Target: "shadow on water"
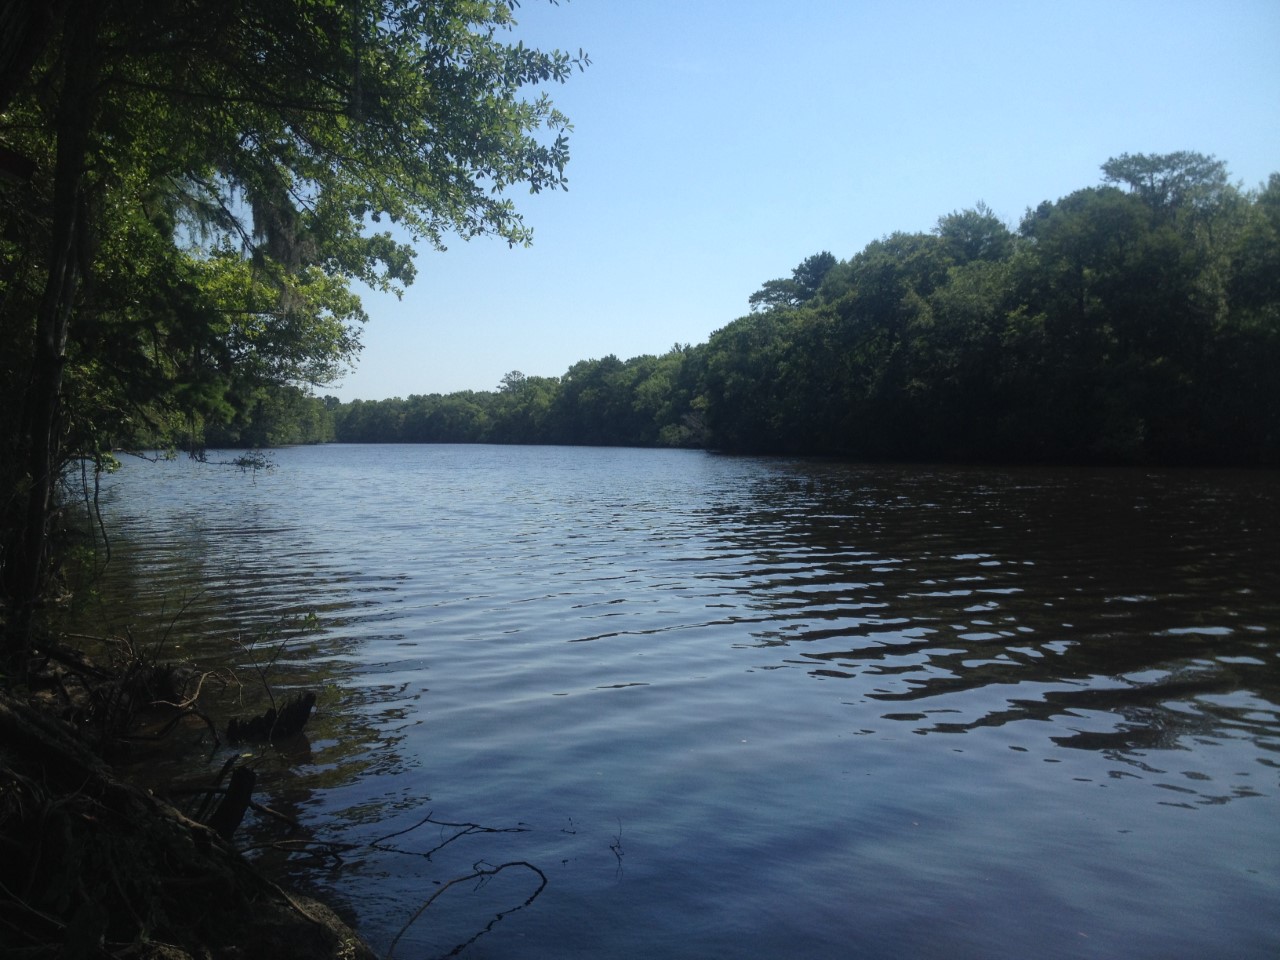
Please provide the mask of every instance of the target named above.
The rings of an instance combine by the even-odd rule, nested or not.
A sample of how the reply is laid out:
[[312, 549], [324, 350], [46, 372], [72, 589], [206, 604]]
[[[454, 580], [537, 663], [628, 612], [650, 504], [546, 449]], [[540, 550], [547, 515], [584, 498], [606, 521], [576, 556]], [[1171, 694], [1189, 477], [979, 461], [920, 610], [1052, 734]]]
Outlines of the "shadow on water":
[[[194, 808], [225, 762], [233, 758], [257, 771], [257, 799], [269, 803], [272, 814], [250, 813], [238, 837], [240, 847], [254, 854], [268, 870], [304, 886], [316, 878], [307, 843], [363, 824], [374, 825], [424, 798], [374, 801], [363, 795], [342, 809], [331, 799], [364, 779], [395, 775], [404, 765], [398, 727], [417, 695], [395, 678], [380, 679], [354, 652], [371, 636], [395, 637], [395, 596], [400, 578], [369, 576], [334, 563], [330, 555], [310, 550], [301, 531], [252, 515], [181, 516], [181, 522], [164, 523], [116, 504], [110, 494], [106, 507], [112, 511], [110, 563], [102, 563], [106, 550], [71, 574], [76, 583], [71, 603], [52, 612], [51, 625], [79, 641], [91, 656], [108, 661], [126, 648], [146, 662], [187, 664], [204, 677], [200, 705], [218, 730], [219, 742], [202, 722], [179, 726], [157, 743], [137, 744], [117, 758], [119, 769], [183, 809]], [[230, 743], [225, 740], [228, 720], [256, 716], [300, 689], [316, 692], [318, 702], [304, 732], [275, 743]], [[328, 798], [320, 821], [313, 815], [321, 793]]]
[[1193, 739], [1244, 738], [1280, 756], [1280, 499], [1273, 474], [1194, 472], [876, 469], [810, 463], [784, 466], [758, 480], [748, 496], [725, 499], [707, 512], [718, 550], [742, 557], [738, 588], [761, 618], [752, 627], [753, 646], [779, 650], [785, 666], [806, 667], [815, 678], [848, 681], [867, 699], [893, 706], [882, 718], [911, 724], [915, 734], [953, 734], [1025, 721], [1054, 721], [1052, 743], [1121, 758], [1150, 749], [1176, 749]]
[[[251, 486], [171, 464], [121, 477], [109, 512], [117, 555], [84, 632], [133, 634], [252, 680], [256, 671], [240, 642], [315, 612], [320, 628], [248, 644], [251, 652], [282, 650], [270, 674], [281, 689], [317, 685], [323, 694], [307, 739], [279, 751], [271, 802], [312, 826], [367, 845], [315, 881], [354, 907], [371, 941], [386, 946], [427, 894], [479, 861], [528, 860], [548, 871], [548, 893], [485, 944], [486, 956], [656, 956], [1161, 956], [1190, 955], [1274, 956], [1280, 932], [1259, 919], [1278, 888], [1271, 843], [1280, 768], [1280, 495], [1275, 474], [866, 467], [839, 463], [717, 457], [688, 451], [393, 447], [286, 451], [280, 472]], [[405, 950], [435, 956], [528, 895], [529, 877], [515, 874], [412, 929]], [[437, 847], [470, 819], [520, 833], [474, 833]], [[428, 824], [394, 851], [372, 841], [416, 824]], [[456, 938], [438, 931], [447, 916], [466, 929]]]

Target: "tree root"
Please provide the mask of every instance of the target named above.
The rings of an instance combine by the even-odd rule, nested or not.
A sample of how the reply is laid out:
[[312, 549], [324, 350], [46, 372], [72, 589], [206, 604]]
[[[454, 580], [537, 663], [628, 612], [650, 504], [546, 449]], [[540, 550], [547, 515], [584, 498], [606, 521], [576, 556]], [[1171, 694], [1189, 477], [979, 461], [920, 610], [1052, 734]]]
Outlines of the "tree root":
[[0, 937], [16, 948], [15, 957], [192, 957], [257, 957], [286, 960], [320, 957], [372, 958], [372, 952], [324, 907], [285, 891], [261, 876], [216, 831], [189, 818], [157, 798], [121, 781], [61, 723], [0, 693], [0, 870]]

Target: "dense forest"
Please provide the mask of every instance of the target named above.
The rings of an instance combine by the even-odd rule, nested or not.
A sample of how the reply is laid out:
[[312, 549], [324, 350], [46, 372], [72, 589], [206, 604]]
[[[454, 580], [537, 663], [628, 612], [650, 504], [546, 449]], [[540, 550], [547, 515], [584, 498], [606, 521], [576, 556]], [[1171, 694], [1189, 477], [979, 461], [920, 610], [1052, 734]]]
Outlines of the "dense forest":
[[836, 455], [865, 458], [1115, 463], [1275, 464], [1280, 454], [1280, 173], [1256, 191], [1234, 186], [1223, 161], [1185, 151], [1165, 155], [1124, 155], [1102, 164], [1103, 182], [1029, 209], [1014, 231], [983, 205], [942, 216], [930, 233], [892, 233], [845, 260], [820, 252], [749, 296], [750, 312], [715, 332], [706, 343], [624, 360], [612, 356], [578, 362], [558, 378], [509, 373], [496, 390], [343, 403], [292, 390], [264, 392], [227, 423], [205, 429], [210, 446], [306, 442], [467, 442], [701, 446], [730, 451]]

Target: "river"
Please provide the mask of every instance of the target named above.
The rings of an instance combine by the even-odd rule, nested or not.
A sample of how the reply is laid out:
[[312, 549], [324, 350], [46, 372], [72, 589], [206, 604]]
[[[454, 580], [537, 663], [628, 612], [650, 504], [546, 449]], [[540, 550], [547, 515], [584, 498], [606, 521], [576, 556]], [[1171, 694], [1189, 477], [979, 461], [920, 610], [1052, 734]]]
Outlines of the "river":
[[[113, 556], [85, 614], [91, 633], [123, 635], [152, 653], [181, 655], [241, 681], [246, 710], [261, 703], [262, 681], [321, 692], [308, 737], [261, 756], [269, 803], [299, 818], [309, 838], [349, 845], [305, 869], [263, 852], [352, 914], [361, 933], [383, 954], [430, 895], [441, 894], [395, 941], [395, 957], [439, 957], [483, 931], [460, 955], [491, 958], [1272, 958], [1280, 955], [1280, 475], [1274, 472], [957, 468], [718, 456], [697, 451], [471, 446], [331, 446], [276, 450], [273, 469], [250, 474], [206, 463], [129, 461], [103, 484], [102, 512]], [[474, 883], [449, 880], [506, 863], [525, 863]], [[281, 831], [263, 820], [248, 835], [267, 843]], [[208, 777], [227, 755], [224, 747], [195, 773]]]

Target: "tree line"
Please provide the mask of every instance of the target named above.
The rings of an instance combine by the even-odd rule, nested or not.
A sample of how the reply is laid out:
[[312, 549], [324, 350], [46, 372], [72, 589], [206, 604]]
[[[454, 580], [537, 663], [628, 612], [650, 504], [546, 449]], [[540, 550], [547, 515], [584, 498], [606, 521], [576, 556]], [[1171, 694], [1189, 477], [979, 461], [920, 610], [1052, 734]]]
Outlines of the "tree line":
[[376, 443], [400, 442], [493, 443], [652, 446], [702, 446], [705, 438], [700, 414], [698, 363], [701, 349], [677, 345], [661, 356], [645, 355], [623, 361], [614, 356], [577, 362], [561, 377], [528, 376], [518, 371], [507, 374], [495, 391], [464, 391], [371, 401], [334, 402], [330, 397], [320, 402], [332, 412], [333, 438], [339, 442]]
[[748, 298], [750, 312], [714, 332], [705, 343], [623, 361], [614, 356], [581, 361], [557, 378], [510, 373], [496, 389], [370, 401], [306, 398], [320, 431], [309, 439], [345, 442], [471, 442], [697, 446], [736, 452], [831, 455], [878, 459], [1146, 464], [1275, 464], [1280, 461], [1280, 173], [1252, 191], [1231, 184], [1225, 163], [1199, 153], [1122, 155], [1102, 165], [1102, 183], [1032, 207], [1013, 230], [984, 205], [943, 215], [931, 232], [889, 234], [844, 261], [825, 251], [807, 258], [787, 276], [766, 282]]

